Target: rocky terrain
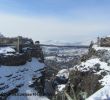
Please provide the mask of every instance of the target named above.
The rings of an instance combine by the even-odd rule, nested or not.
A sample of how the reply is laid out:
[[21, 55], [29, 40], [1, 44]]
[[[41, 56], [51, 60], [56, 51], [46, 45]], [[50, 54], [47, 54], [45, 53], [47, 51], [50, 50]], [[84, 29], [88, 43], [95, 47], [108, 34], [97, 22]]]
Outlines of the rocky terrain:
[[[14, 38], [0, 37], [0, 100], [31, 100], [42, 99], [49, 100], [45, 97], [40, 97], [39, 92], [38, 86], [36, 81], [41, 79], [41, 78], [43, 75], [42, 71], [43, 72], [45, 68], [44, 59], [43, 53], [41, 48], [40, 48], [39, 44], [36, 44], [40, 42], [33, 43], [34, 42], [30, 39], [21, 37], [21, 40], [17, 41], [17, 38]], [[21, 51], [17, 50], [22, 44]], [[18, 43], [19, 45], [19, 46], [17, 45]], [[30, 43], [31, 41], [32, 43]]]
[[[69, 100], [73, 99], [78, 100], [86, 100], [84, 99], [91, 100], [109, 100], [110, 98], [110, 89], [109, 91], [110, 85], [110, 47], [102, 46], [98, 46], [100, 45], [96, 43], [91, 45], [90, 46], [90, 47], [86, 53], [80, 57], [80, 63], [77, 63], [76, 65], [72, 63], [70, 65], [73, 64], [73, 69], [72, 67], [64, 68], [66, 69], [62, 68], [61, 70], [57, 75], [60, 77], [65, 77], [70, 80], [65, 84], [58, 84], [58, 88], [57, 86], [58, 91], [54, 99], [61, 100], [63, 97], [63, 100], [67, 100], [67, 98], [72, 98]], [[64, 95], [66, 91], [66, 93], [68, 94]], [[70, 64], [66, 65], [68, 66]], [[69, 72], [69, 76], [68, 74]]]
[[[80, 100], [80, 98], [84, 100], [88, 97], [89, 97], [88, 99], [86, 100], [109, 100], [109, 96], [110, 96], [109, 92], [110, 92], [106, 87], [109, 87], [110, 83], [110, 63], [109, 65], [110, 57], [110, 47], [102, 47], [95, 45], [93, 45], [89, 53], [90, 55], [86, 61], [81, 62], [81, 64], [80, 65], [76, 65], [72, 70], [71, 68], [70, 76], [70, 80], [71, 84], [75, 85], [73, 87], [73, 88], [75, 92], [77, 100]], [[92, 96], [91, 95], [93, 94], [95, 95]], [[97, 92], [96, 91], [98, 91], [98, 94]], [[72, 96], [71, 93], [70, 95]], [[95, 93], [96, 92], [96, 94], [94, 94]], [[91, 96], [91, 97], [90, 97], [88, 96]]]
[[[45, 59], [44, 63], [40, 63], [39, 60], [39, 56], [37, 59], [36, 55], [34, 58], [34, 53], [31, 60], [27, 60], [24, 64], [17, 66], [11, 66], [1, 65], [0, 68], [0, 99], [3, 100], [7, 99], [8, 100], [16, 100], [14, 99], [21, 100], [39, 100], [41, 99], [46, 100], [50, 99], [61, 100], [63, 97], [63, 100], [67, 100], [67, 98], [71, 98], [77, 100], [86, 100], [84, 99], [91, 100], [109, 100], [110, 94], [109, 88], [110, 80], [110, 47], [99, 46], [98, 44], [94, 43], [93, 45], [92, 43], [88, 49], [70, 48], [52, 47], [42, 47], [44, 53]], [[10, 56], [8, 52], [11, 50], [11, 51], [16, 52], [13, 50], [8, 47], [5, 51], [2, 47], [0, 50], [1, 54], [2, 53], [4, 52], [6, 56]], [[41, 97], [45, 95], [47, 97]]]

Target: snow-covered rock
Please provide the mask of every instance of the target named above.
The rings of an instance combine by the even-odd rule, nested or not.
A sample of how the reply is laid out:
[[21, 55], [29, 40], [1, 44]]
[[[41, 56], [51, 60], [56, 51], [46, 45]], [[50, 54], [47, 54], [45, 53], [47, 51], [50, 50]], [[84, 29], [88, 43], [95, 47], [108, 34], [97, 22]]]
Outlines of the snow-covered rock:
[[88, 60], [85, 60], [87, 61], [81, 63], [81, 64], [76, 66], [74, 69], [76, 68], [80, 71], [82, 72], [91, 71], [95, 74], [101, 75], [102, 77], [102, 79], [98, 80], [101, 84], [103, 87], [104, 88], [102, 88], [98, 91], [88, 98], [85, 100], [110, 100], [110, 88], [109, 90], [110, 86], [110, 47], [100, 47], [96, 45], [92, 45], [94, 46], [92, 47], [96, 52], [95, 58], [94, 56]]
[[67, 80], [69, 77], [69, 71], [67, 69], [63, 69], [61, 70], [60, 70], [56, 76], [61, 77], [65, 77]]
[[58, 85], [58, 91], [63, 91], [61, 90], [65, 89], [66, 85], [64, 84], [60, 85]]
[[93, 45], [93, 47], [96, 51], [101, 50], [106, 50], [110, 51], [110, 47], [100, 47], [96, 45]]
[[[75, 66], [79, 69], [77, 70], [84, 71], [89, 71], [90, 69], [94, 69], [92, 70], [96, 69], [96, 64], [97, 64], [101, 65], [99, 66], [100, 68], [100, 72], [103, 70], [110, 71], [110, 66], [108, 66], [106, 62], [99, 61], [101, 60], [98, 58], [94, 58], [92, 59], [85, 61], [87, 62], [82, 62], [81, 65]], [[98, 72], [99, 74], [99, 71]]]
[[0, 47], [0, 54], [4, 54], [16, 52], [15, 51], [13, 48], [9, 47]]

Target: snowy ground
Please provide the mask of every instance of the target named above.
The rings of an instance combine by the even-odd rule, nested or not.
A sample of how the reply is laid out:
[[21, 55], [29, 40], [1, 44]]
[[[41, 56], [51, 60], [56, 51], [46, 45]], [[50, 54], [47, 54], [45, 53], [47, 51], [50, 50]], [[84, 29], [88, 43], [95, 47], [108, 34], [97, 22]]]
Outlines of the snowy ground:
[[[30, 84], [34, 82], [33, 81], [32, 78], [34, 77], [38, 78], [37, 77], [41, 76], [41, 75], [40, 71], [37, 70], [44, 68], [44, 64], [43, 63], [39, 63], [37, 59], [36, 58], [32, 58], [32, 61], [31, 62], [27, 62], [25, 65], [19, 66], [0, 66], [0, 93], [5, 93], [13, 89], [14, 88], [18, 87], [16, 86], [22, 86], [19, 89], [18, 94], [22, 94], [22, 93], [26, 94], [29, 93], [27, 94], [31, 93], [29, 94], [36, 93], [37, 95], [36, 91], [29, 87]], [[31, 95], [33, 96], [12, 96], [8, 97], [8, 100], [41, 100], [43, 98], [43, 100], [45, 100], [49, 100], [46, 98], [44, 99], [44, 97], [41, 98], [42, 97], [35, 96]]]

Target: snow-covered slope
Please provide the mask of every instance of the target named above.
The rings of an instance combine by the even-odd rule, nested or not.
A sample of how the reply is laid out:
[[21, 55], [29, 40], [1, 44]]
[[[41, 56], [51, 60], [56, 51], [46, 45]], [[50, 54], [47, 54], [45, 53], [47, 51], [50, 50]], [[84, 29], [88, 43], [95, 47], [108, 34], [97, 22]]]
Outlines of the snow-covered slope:
[[102, 88], [94, 94], [87, 99], [85, 100], [110, 100], [110, 85], [108, 86], [106, 86]]
[[[109, 65], [110, 57], [110, 47], [100, 47], [96, 45], [93, 46], [93, 47], [96, 52], [100, 54], [97, 54], [101, 56], [99, 56], [93, 57], [86, 61], [81, 63], [81, 64], [76, 66], [75, 68], [76, 68], [80, 71], [86, 72], [87, 71], [91, 71], [95, 73], [93, 74], [97, 74], [102, 76], [102, 79], [98, 80], [101, 84], [103, 87], [103, 88], [98, 91], [88, 98], [87, 100], [110, 100], [110, 63]], [[103, 51], [103, 53], [99, 53], [102, 51]]]
[[[15, 89], [13, 88], [18, 88], [18, 93], [19, 95], [23, 93], [26, 94], [32, 93], [36, 93], [37, 95], [37, 92], [28, 86], [32, 83], [33, 83], [33, 82], [32, 78], [34, 77], [38, 78], [37, 77], [41, 76], [41, 75], [40, 71], [37, 70], [44, 68], [44, 64], [43, 63], [39, 63], [37, 59], [36, 58], [32, 58], [32, 61], [31, 62], [27, 62], [25, 65], [19, 66], [0, 66], [0, 94], [3, 93], [7, 93], [9, 91]], [[37, 96], [33, 96], [34, 95], [30, 96], [10, 96], [9, 95], [8, 100], [41, 100], [41, 98]], [[46, 98], [45, 100], [47, 100]]]
[[[87, 62], [82, 62], [80, 66], [77, 66], [78, 70], [86, 72], [84, 71], [90, 71], [90, 70], [94, 72], [96, 74], [102, 75], [100, 74], [104, 72], [106, 73], [106, 76], [105, 74], [101, 80], [98, 81], [102, 84], [103, 87], [104, 85], [104, 88], [103, 88], [88, 98], [87, 100], [110, 100], [110, 97], [109, 99], [110, 95], [110, 89], [109, 91], [110, 85], [110, 66], [108, 66], [106, 62], [99, 61], [101, 60], [98, 58], [94, 58], [92, 59], [85, 61]], [[108, 95], [109, 97], [107, 97]]]
[[[92, 59], [85, 61], [87, 62], [82, 62], [80, 66], [77, 66], [78, 70], [83, 71], [89, 71], [91, 69], [98, 74], [99, 74], [104, 71], [110, 71], [110, 67], [108, 66], [106, 62], [99, 61], [101, 60], [98, 58], [94, 58]], [[98, 68], [96, 67], [99, 67], [99, 71], [95, 70]]]

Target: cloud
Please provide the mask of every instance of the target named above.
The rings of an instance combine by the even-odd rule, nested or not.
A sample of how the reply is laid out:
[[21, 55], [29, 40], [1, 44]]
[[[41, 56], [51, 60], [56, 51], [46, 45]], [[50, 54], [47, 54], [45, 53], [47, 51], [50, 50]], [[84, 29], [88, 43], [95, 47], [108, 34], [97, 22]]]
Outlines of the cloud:
[[110, 24], [105, 22], [100, 22], [82, 21], [73, 21], [75, 20], [68, 21], [68, 19], [63, 19], [51, 16], [42, 16], [32, 17], [12, 15], [6, 14], [2, 14], [1, 12], [0, 17], [0, 31], [4, 33], [8, 36], [15, 36], [22, 35], [26, 37], [30, 37], [34, 39], [35, 40], [48, 40], [52, 39], [57, 40], [76, 40], [76, 38], [80, 40], [82, 39], [82, 40], [89, 37], [93, 35], [90, 33], [106, 32], [110, 32], [109, 25], [110, 27]]

